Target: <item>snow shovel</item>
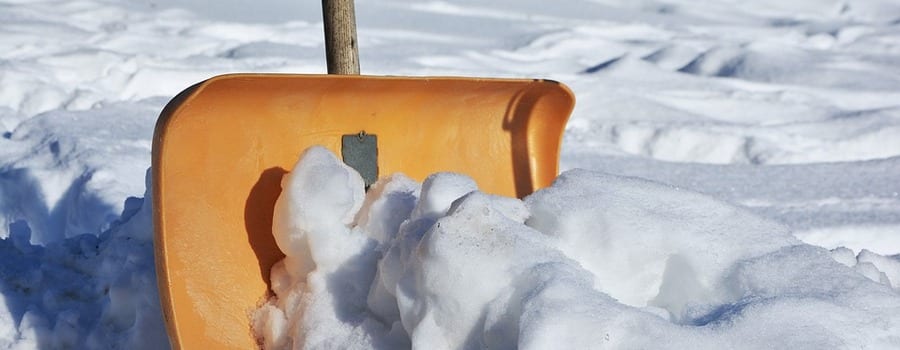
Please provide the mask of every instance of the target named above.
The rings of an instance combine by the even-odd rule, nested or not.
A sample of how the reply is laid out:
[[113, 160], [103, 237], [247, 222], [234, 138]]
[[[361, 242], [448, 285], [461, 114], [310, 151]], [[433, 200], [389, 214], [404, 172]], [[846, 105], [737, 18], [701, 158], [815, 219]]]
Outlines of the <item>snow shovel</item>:
[[352, 0], [323, 0], [329, 75], [234, 74], [214, 77], [186, 89], [168, 103], [156, 123], [152, 155], [152, 174], [156, 261], [161, 304], [173, 349], [244, 349], [258, 347], [250, 327], [252, 312], [272, 294], [269, 287], [269, 268], [283, 257], [271, 234], [273, 206], [281, 191], [280, 180], [307, 147], [323, 145], [359, 171], [369, 185], [379, 177], [399, 172], [420, 181], [433, 172], [450, 171], [471, 175], [484, 192], [521, 197], [550, 184], [557, 174], [562, 133], [575, 99], [566, 86], [549, 80], [486, 79], [478, 78], [358, 76]]

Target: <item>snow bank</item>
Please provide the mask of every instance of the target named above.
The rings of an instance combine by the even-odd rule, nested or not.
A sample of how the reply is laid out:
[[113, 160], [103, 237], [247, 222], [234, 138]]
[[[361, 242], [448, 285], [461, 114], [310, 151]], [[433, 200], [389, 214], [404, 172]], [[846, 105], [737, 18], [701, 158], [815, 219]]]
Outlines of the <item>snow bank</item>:
[[[126, 198], [140, 195], [146, 187], [141, 180], [150, 164], [149, 153], [155, 119], [165, 100], [157, 98], [138, 101], [98, 105], [86, 111], [73, 111], [57, 110], [40, 114], [23, 122], [5, 138], [0, 140], [0, 227], [6, 227], [16, 221], [26, 222], [31, 230], [30, 243], [44, 245], [85, 234], [97, 236], [108, 228], [124, 209], [123, 204]], [[7, 231], [0, 231], [0, 239], [8, 235]]]
[[145, 198], [130, 198], [124, 203], [125, 208], [120, 218], [112, 223], [110, 228], [99, 235], [87, 233], [59, 240], [43, 245], [35, 245], [30, 242], [32, 231], [26, 221], [16, 221], [9, 225], [9, 237], [0, 240], [0, 302], [0, 348], [21, 349], [159, 349], [169, 347], [160, 309], [154, 264], [149, 171]]
[[832, 249], [844, 246], [858, 252], [863, 249], [886, 255], [894, 255], [900, 253], [900, 189], [900, 157], [865, 162], [779, 165], [714, 164], [678, 163], [612, 156], [598, 156], [588, 151], [563, 154], [561, 165], [563, 169], [578, 167], [601, 169], [612, 174], [650, 179], [699, 192], [742, 207], [760, 216], [777, 220], [791, 228], [795, 236], [807, 243]]
[[284, 191], [277, 201], [273, 233], [286, 258], [272, 269], [274, 297], [255, 314], [254, 330], [265, 348], [398, 348], [585, 348], [605, 346], [620, 348], [774, 348], [897, 347], [900, 343], [900, 295], [896, 287], [899, 261], [868, 252], [856, 256], [844, 250], [830, 251], [798, 242], [786, 228], [704, 195], [645, 180], [580, 170], [566, 172], [550, 187], [521, 200], [480, 193], [471, 179], [459, 174], [437, 173], [420, 185], [400, 174], [381, 180], [365, 195], [359, 175], [321, 147], [308, 150], [283, 182]]

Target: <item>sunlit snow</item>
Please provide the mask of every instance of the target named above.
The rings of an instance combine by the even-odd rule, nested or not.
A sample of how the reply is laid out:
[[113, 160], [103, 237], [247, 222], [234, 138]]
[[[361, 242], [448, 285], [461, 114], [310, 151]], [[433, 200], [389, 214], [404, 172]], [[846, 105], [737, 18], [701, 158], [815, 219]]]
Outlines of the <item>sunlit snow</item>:
[[[302, 306], [276, 301], [256, 319], [271, 341], [328, 345], [333, 340], [364, 346], [592, 348], [723, 348], [897, 348], [900, 268], [900, 3], [893, 0], [817, 1], [497, 0], [398, 1], [356, 0], [361, 68], [365, 74], [518, 77], [549, 78], [567, 83], [577, 95], [577, 105], [564, 136], [561, 165], [565, 173], [554, 186], [522, 201], [471, 193], [478, 186], [463, 175], [437, 174], [421, 185], [400, 175], [388, 176], [364, 197], [350, 172], [345, 182], [316, 184], [315, 172], [290, 174], [323, 193], [289, 219], [309, 223], [306, 213], [322, 220], [313, 231], [344, 235], [280, 236], [282, 249], [312, 252], [283, 265], [281, 293], [305, 293], [312, 301]], [[166, 101], [186, 87], [214, 75], [233, 72], [325, 73], [319, 1], [259, 1], [93, 0], [0, 0], [0, 300], [0, 348], [165, 348], [167, 343], [155, 285], [148, 185], [145, 181], [155, 120]], [[318, 288], [349, 260], [354, 267], [335, 281], [359, 287], [346, 294], [324, 294]], [[324, 322], [290, 326], [277, 321], [306, 316]], [[354, 257], [328, 253], [341, 247], [361, 253]], [[333, 313], [346, 311], [357, 317], [349, 322]]]

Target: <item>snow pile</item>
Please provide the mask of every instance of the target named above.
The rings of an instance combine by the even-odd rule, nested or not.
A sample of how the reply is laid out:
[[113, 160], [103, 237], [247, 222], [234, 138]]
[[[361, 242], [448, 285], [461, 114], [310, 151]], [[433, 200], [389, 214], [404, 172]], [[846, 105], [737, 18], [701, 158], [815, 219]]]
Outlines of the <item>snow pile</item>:
[[0, 348], [28, 349], [59, 348], [90, 349], [161, 349], [168, 345], [157, 292], [152, 235], [150, 184], [144, 181], [150, 163], [149, 155], [153, 125], [165, 97], [132, 102], [98, 103], [87, 110], [55, 110], [42, 113], [22, 121], [0, 139], [0, 257]]
[[[22, 122], [5, 138], [0, 139], [0, 227], [6, 227], [16, 221], [26, 222], [31, 231], [30, 243], [38, 245], [45, 245], [88, 233], [98, 236], [120, 218], [126, 198], [139, 196], [147, 188], [142, 180], [150, 163], [151, 138], [156, 117], [165, 99], [156, 98], [127, 103], [100, 104], [87, 111], [57, 110], [40, 114]], [[0, 238], [8, 237], [8, 232], [0, 231]]]
[[168, 346], [158, 297], [154, 262], [150, 199], [148, 190], [144, 198], [130, 198], [124, 203], [125, 208], [120, 218], [112, 223], [110, 228], [98, 235], [86, 233], [42, 245], [31, 244], [33, 231], [24, 220], [15, 222], [9, 226], [9, 237], [0, 240], [0, 295], [1, 306], [0, 319], [0, 347], [16, 349], [160, 349]]
[[900, 292], [896, 287], [900, 262], [867, 251], [856, 257], [847, 250], [830, 251], [798, 242], [786, 228], [709, 197], [649, 181], [580, 170], [566, 172], [550, 187], [521, 200], [480, 193], [472, 180], [460, 174], [435, 173], [420, 185], [400, 174], [383, 179], [366, 195], [359, 175], [323, 148], [310, 148], [283, 181], [283, 192], [276, 205], [273, 233], [286, 258], [272, 268], [272, 287], [276, 295], [254, 316], [254, 328], [264, 348], [399, 348], [586, 348], [604, 346], [619, 348], [814, 348], [865, 347], [884, 348], [900, 346]]

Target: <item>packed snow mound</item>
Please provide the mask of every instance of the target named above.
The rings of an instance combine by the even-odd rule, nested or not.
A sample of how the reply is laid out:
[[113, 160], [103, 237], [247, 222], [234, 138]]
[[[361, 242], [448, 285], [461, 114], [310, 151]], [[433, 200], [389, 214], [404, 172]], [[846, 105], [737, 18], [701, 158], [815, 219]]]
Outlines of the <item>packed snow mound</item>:
[[16, 221], [9, 226], [9, 236], [0, 241], [0, 294], [0, 348], [7, 349], [164, 349], [168, 346], [156, 281], [153, 251], [153, 233], [149, 177], [149, 170], [145, 198], [132, 197], [125, 201], [122, 215], [111, 224], [109, 229], [97, 235], [87, 233], [41, 245], [31, 244], [33, 232], [27, 221]]
[[[55, 110], [32, 117], [19, 124], [7, 137], [0, 139], [0, 227], [6, 227], [16, 221], [26, 222], [31, 230], [30, 240], [32, 244], [45, 245], [86, 234], [97, 236], [106, 231], [125, 209], [123, 205], [126, 198], [139, 196], [147, 186], [141, 180], [150, 164], [149, 155], [155, 118], [165, 99], [154, 98], [133, 102], [100, 104], [86, 111]], [[0, 230], [0, 238], [8, 237], [8, 232]]]
[[273, 298], [255, 313], [253, 329], [264, 348], [481, 348], [522, 349], [611, 347], [616, 348], [815, 348], [860, 347], [884, 348], [900, 346], [900, 296], [897, 261], [867, 251], [855, 257], [849, 249], [830, 251], [801, 243], [782, 226], [707, 196], [650, 181], [581, 170], [566, 171], [552, 186], [521, 200], [482, 193], [471, 179], [459, 174], [436, 173], [420, 184], [400, 174], [382, 179], [366, 194], [359, 175], [322, 147], [307, 149], [292, 172], [283, 179], [283, 191], [276, 204], [273, 233], [286, 258], [272, 267]]

